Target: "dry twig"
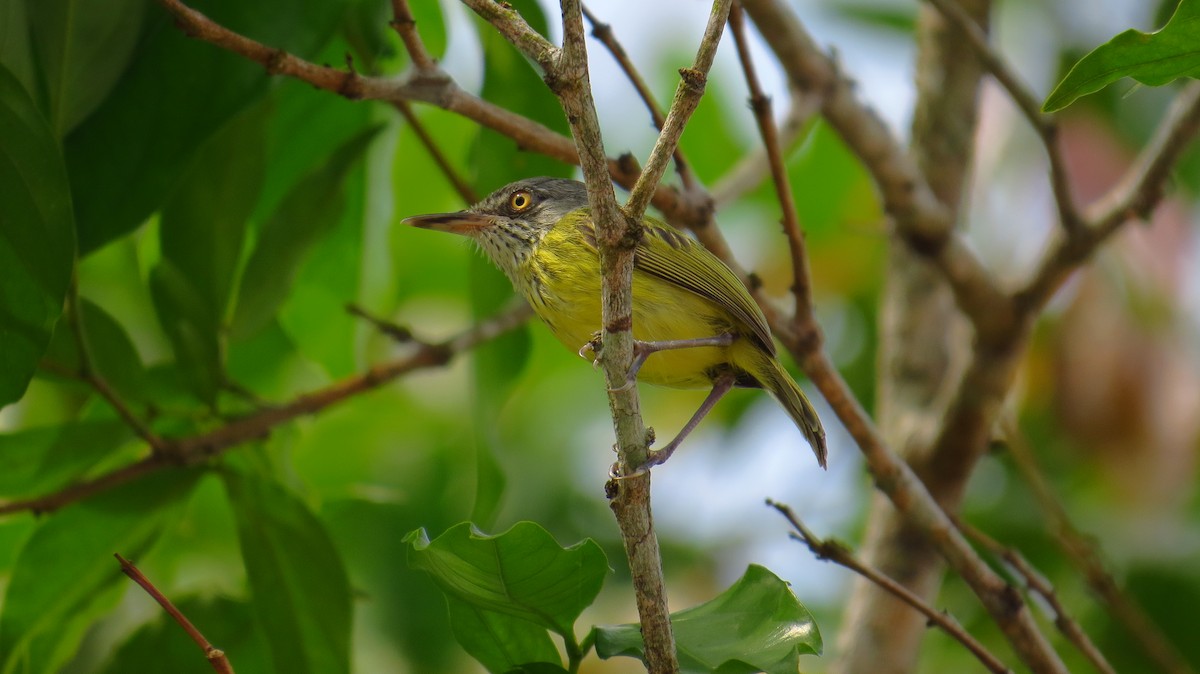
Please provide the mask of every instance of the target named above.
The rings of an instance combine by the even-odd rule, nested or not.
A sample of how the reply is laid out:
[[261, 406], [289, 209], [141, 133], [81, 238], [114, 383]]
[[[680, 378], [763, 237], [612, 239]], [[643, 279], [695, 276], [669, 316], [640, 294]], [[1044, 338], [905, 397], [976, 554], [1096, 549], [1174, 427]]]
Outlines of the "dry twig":
[[234, 670], [224, 652], [214, 647], [203, 635], [143, 573], [131, 562], [124, 558], [118, 553], [113, 554], [120, 564], [122, 572], [130, 578], [151, 596], [184, 630], [193, 641], [200, 647], [209, 663], [218, 674], [234, 674]]
[[806, 544], [817, 558], [833, 562], [858, 574], [888, 592], [926, 617], [929, 623], [937, 626], [968, 649], [989, 670], [998, 674], [1012, 672], [1009, 668], [968, 633], [956, 620], [946, 613], [935, 609], [914, 593], [892, 579], [858, 560], [843, 543], [830, 539], [820, 539], [808, 529], [789, 506], [768, 499], [767, 503], [785, 517], [795, 530], [791, 537]]

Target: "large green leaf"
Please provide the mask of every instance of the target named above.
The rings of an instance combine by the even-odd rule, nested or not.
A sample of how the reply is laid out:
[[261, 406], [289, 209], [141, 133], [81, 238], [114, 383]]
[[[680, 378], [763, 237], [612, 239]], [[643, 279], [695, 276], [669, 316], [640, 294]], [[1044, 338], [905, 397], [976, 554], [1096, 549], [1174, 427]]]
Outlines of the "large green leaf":
[[493, 674], [506, 674], [532, 663], [560, 664], [560, 656], [546, 629], [539, 625], [504, 614], [483, 609], [449, 595], [446, 597], [452, 627], [457, 640], [467, 652]]
[[112, 89], [131, 58], [148, 4], [143, 0], [110, 0], [100, 3], [89, 0], [38, 0], [28, 4], [32, 42], [40, 67], [48, 117], [57, 137], [62, 138], [97, 107]]
[[589, 539], [567, 548], [561, 547], [547, 531], [533, 522], [519, 522], [502, 534], [491, 536], [479, 532], [472, 524], [465, 522], [454, 526], [431, 542], [423, 528], [412, 532], [404, 539], [411, 544], [408, 556], [410, 566], [429, 572], [446, 593], [473, 606], [527, 620], [573, 641], [573, 623], [597, 595], [608, 570], [606, 558], [598, 544]]
[[166, 205], [160, 223], [161, 261], [151, 274], [151, 288], [157, 314], [193, 391], [203, 400], [213, 402], [222, 377], [221, 345], [223, 321], [241, 254], [246, 225], [258, 197], [265, 170], [265, 129], [267, 106], [257, 106], [236, 117], [204, 145], [185, 174], [181, 186]]
[[[498, 432], [501, 410], [506, 403], [518, 376], [528, 362], [530, 344], [529, 329], [522, 327], [474, 350], [472, 362], [476, 392], [473, 408], [476, 454], [476, 496], [471, 519], [485, 528], [493, 523], [503, 495], [506, 479], [496, 458], [502, 444]], [[532, 119], [562, 133], [568, 133], [568, 126], [558, 101], [545, 87], [527, 61], [489, 25], [478, 22], [484, 69], [481, 96], [496, 104]], [[574, 167], [538, 154], [522, 151], [512, 139], [488, 129], [482, 129], [468, 160], [475, 173], [473, 182], [476, 193], [482, 195], [512, 181], [538, 175], [570, 177]], [[493, 315], [512, 300], [513, 292], [509, 283], [491, 263], [480, 258], [472, 258], [469, 264], [472, 315], [478, 319]], [[520, 0], [512, 3], [531, 27], [543, 34], [548, 34], [548, 21], [540, 5], [532, 0]]]
[[117, 552], [135, 561], [146, 552], [175, 518], [198, 475], [196, 471], [170, 470], [66, 508], [43, 521], [24, 545], [13, 568], [0, 617], [0, 670], [3, 674], [55, 672], [74, 651], [91, 621], [111, 608], [128, 585], [112, 555]]
[[[682, 672], [693, 673], [748, 674], [754, 672], [766, 672], [770, 674], [794, 674], [799, 669], [799, 655], [818, 654], [822, 651], [821, 637], [810, 613], [795, 597], [787, 583], [763, 567], [751, 564], [741, 579], [724, 592], [708, 602], [673, 614], [671, 620]], [[596, 651], [603, 659], [621, 655], [644, 658], [640, 625], [629, 625], [597, 627]]]
[[50, 492], [68, 484], [111, 453], [133, 435], [123, 422], [115, 420], [70, 422], [62, 425], [27, 429], [0, 435], [0, 497], [12, 499]]
[[1064, 108], [1080, 97], [1095, 92], [1124, 77], [1130, 77], [1147, 86], [1161, 86], [1181, 77], [1200, 77], [1200, 0], [1181, 0], [1172, 17], [1162, 29], [1151, 34], [1132, 29], [1126, 30], [1088, 54], [1076, 63], [1050, 94], [1043, 105], [1043, 110], [1050, 112]]
[[38, 78], [31, 40], [26, 0], [6, 0], [0, 3], [0, 65], [9, 70], [21, 84], [24, 89], [32, 95], [38, 91]]
[[[152, 7], [129, 67], [101, 106], [64, 140], [79, 227], [80, 251], [86, 253], [134, 229], [158, 209], [176, 186], [195, 152], [211, 135], [267, 90], [268, 78], [262, 66], [207, 43], [187, 37], [160, 7]], [[249, 2], [242, 0], [210, 0], [194, 3], [196, 8], [223, 25], [272, 45], [303, 55], [312, 55], [327, 41], [338, 22], [342, 8], [340, 1], [295, 3], [284, 0]]]
[[331, 674], [350, 671], [351, 600], [349, 583], [345, 568], [324, 526], [302, 501], [280, 485], [259, 477], [226, 472], [224, 478], [236, 519], [239, 539], [256, 615], [266, 638], [276, 672]]
[[75, 241], [70, 193], [59, 147], [47, 122], [41, 116], [29, 95], [8, 70], [0, 65], [0, 299], [0, 398], [0, 407], [21, 398], [46, 347], [61, 313], [72, 269]]
[[287, 296], [297, 271], [318, 242], [337, 224], [345, 206], [344, 182], [348, 173], [355, 167], [381, 127], [373, 126], [360, 132], [348, 140], [319, 167], [296, 183], [261, 229], [257, 243], [244, 271], [231, 330], [235, 338], [249, 337], [269, 323]]

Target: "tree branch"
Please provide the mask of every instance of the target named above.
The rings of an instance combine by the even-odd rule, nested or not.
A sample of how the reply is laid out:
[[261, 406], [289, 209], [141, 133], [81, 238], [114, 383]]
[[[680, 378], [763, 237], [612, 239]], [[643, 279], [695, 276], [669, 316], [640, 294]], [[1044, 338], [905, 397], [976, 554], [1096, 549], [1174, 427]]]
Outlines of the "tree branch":
[[163, 593], [131, 562], [124, 558], [118, 553], [113, 554], [120, 564], [122, 572], [149, 594], [184, 630], [193, 641], [200, 647], [209, 663], [218, 674], [234, 674], [234, 670], [224, 652], [214, 647], [203, 635]]
[[1066, 612], [1050, 582], [1031, 565], [1017, 550], [1003, 545], [979, 529], [960, 520], [956, 521], [967, 536], [974, 540], [1006, 563], [1025, 580], [1028, 590], [1041, 596], [1054, 614], [1055, 625], [1063, 634], [1089, 661], [1101, 674], [1117, 674], [1103, 655], [1074, 619]]
[[970, 318], [982, 340], [1008, 332], [1015, 318], [1011, 305], [977, 257], [955, 231], [952, 211], [938, 199], [921, 173], [875, 112], [858, 99], [854, 82], [842, 74], [836, 63], [819, 49], [788, 5], [781, 0], [742, 0], [743, 4], [790, 79], [804, 94], [818, 99], [824, 117], [865, 165], [879, 189], [885, 210], [892, 219], [897, 232], [912, 249], [935, 265], [947, 279], [959, 307]]
[[777, 198], [782, 210], [782, 226], [788, 242], [793, 272], [794, 316], [802, 339], [815, 341], [813, 349], [820, 349], [820, 331], [814, 320], [807, 255], [796, 206], [783, 157], [782, 142], [773, 117], [771, 101], [762, 91], [749, 50], [741, 5], [737, 2], [730, 13], [729, 22], [746, 82], [750, 92], [750, 102], [764, 146]]
[[1051, 183], [1059, 213], [1060, 224], [1069, 233], [1074, 233], [1083, 227], [1083, 220], [1070, 192], [1065, 164], [1058, 140], [1058, 126], [1054, 117], [1041, 112], [1041, 103], [1000, 54], [993, 50], [983, 29], [955, 2], [948, 0], [925, 0], [933, 6], [965, 37], [980, 61], [1007, 92], [1023, 115], [1039, 136], [1046, 151], [1049, 162]]
[[[635, 89], [650, 113], [655, 127], [661, 132], [665, 124], [665, 118], [653, 93], [615, 36], [614, 32], [609, 24], [601, 22], [585, 5], [582, 9], [584, 15], [592, 26], [592, 35], [606, 47]], [[673, 155], [677, 172], [685, 189], [690, 189], [695, 186], [695, 179], [681, 149], [676, 147]]]
[[1094, 538], [1078, 530], [1039, 468], [1033, 449], [1013, 418], [1005, 417], [1001, 423], [1009, 454], [1018, 470], [1029, 487], [1042, 515], [1047, 529], [1071, 562], [1082, 575], [1093, 592], [1108, 606], [1113, 617], [1118, 620], [1160, 670], [1172, 674], [1190, 674], [1194, 671], [1181, 654], [1138, 603], [1121, 589], [1117, 581], [1105, 566]]
[[625, 205], [627, 217], [640, 220], [657, 189], [660, 179], [686, 125], [704, 93], [707, 79], [731, 6], [731, 0], [714, 0], [708, 21], [693, 63], [692, 67], [678, 70], [681, 78], [662, 130]]
[[526, 304], [501, 313], [446, 341], [437, 343], [415, 341], [417, 348], [412, 354], [392, 362], [378, 365], [365, 372], [296, 398], [282, 406], [268, 408], [199, 435], [164, 440], [164, 449], [136, 462], [43, 496], [0, 503], [0, 516], [25, 511], [44, 513], [90, 497], [130, 481], [173, 466], [194, 464], [250, 441], [266, 438], [273, 428], [302, 416], [316, 413], [352, 397], [379, 387], [412, 371], [445, 365], [457, 355], [510, 330], [528, 320], [533, 313]]
[[1011, 673], [1010, 669], [965, 630], [960, 623], [945, 612], [934, 609], [920, 597], [875, 568], [863, 563], [840, 541], [819, 538], [808, 529], [789, 506], [768, 499], [767, 503], [785, 517], [795, 530], [790, 536], [805, 544], [818, 559], [827, 560], [851, 570], [894, 596], [921, 614], [932, 624], [937, 626], [968, 649], [987, 669], [998, 674]]
[[1153, 137], [1118, 184], [1102, 198], [1087, 208], [1084, 226], [1064, 236], [1046, 253], [1030, 281], [1014, 295], [1016, 305], [1026, 312], [1039, 312], [1075, 269], [1090, 257], [1096, 249], [1126, 223], [1135, 218], [1146, 219], [1161, 200], [1170, 172], [1200, 130], [1200, 83], [1192, 82], [1181, 90], [1157, 128]]

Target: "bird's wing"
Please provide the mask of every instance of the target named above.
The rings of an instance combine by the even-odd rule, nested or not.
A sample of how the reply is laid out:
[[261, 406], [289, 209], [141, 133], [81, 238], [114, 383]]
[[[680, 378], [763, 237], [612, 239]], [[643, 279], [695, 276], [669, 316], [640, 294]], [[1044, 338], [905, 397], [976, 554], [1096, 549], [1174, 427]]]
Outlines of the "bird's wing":
[[[740, 280], [727, 266], [695, 240], [659, 221], [647, 217], [644, 221], [644, 235], [635, 249], [635, 269], [654, 276], [710, 300], [731, 313], [733, 317], [750, 329], [752, 337], [772, 356], [776, 351], [766, 319]], [[592, 230], [584, 233], [588, 244], [595, 245], [594, 223], [588, 217], [580, 227]]]

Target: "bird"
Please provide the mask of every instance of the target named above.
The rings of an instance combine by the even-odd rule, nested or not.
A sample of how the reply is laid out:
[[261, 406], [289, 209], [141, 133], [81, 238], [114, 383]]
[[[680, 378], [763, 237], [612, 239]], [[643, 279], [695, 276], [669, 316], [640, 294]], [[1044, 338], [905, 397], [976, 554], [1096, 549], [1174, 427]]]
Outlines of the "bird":
[[[634, 356], [626, 387], [638, 380], [665, 387], [711, 390], [704, 402], [675, 438], [661, 448], [651, 450], [639, 473], [666, 461], [717, 402], [734, 387], [766, 389], [781, 404], [809, 443], [821, 468], [827, 465], [826, 435], [814, 407], [780, 362], [765, 316], [735, 273], [696, 240], [654, 218], [646, 216], [634, 253], [632, 284]], [[402, 223], [415, 227], [463, 235], [473, 240], [510, 281], [560, 342], [583, 355], [598, 348], [601, 319], [601, 276], [596, 230], [584, 184], [576, 180], [537, 176], [510, 183], [465, 210], [408, 217]]]

